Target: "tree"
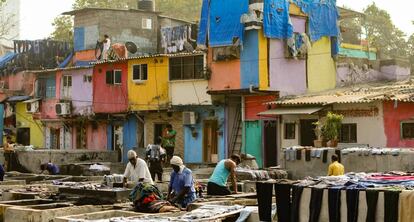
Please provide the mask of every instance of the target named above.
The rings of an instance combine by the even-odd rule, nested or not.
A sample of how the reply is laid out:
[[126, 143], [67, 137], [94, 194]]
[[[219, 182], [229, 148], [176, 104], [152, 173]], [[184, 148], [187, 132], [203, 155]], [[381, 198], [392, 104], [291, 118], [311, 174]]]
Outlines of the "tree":
[[124, 8], [128, 8], [128, 5], [133, 1], [119, 0], [76, 0], [72, 6], [74, 10], [88, 7], [99, 8], [116, 8], [120, 9]]
[[163, 12], [163, 14], [173, 17], [186, 20], [193, 21], [198, 21], [200, 16], [202, 3], [202, 0], [155, 0], [156, 10], [159, 11]]
[[378, 8], [375, 3], [373, 3], [367, 7], [364, 12], [366, 14], [365, 25], [364, 25], [367, 32], [367, 37], [370, 45], [375, 47], [379, 49], [382, 53], [388, 57], [405, 57], [407, 56], [405, 36], [404, 32], [395, 27], [387, 11]]
[[54, 28], [54, 30], [52, 34], [51, 35], [51, 39], [58, 41], [64, 41], [72, 43], [73, 41], [73, 20], [71, 16], [62, 15], [55, 18], [52, 24]]

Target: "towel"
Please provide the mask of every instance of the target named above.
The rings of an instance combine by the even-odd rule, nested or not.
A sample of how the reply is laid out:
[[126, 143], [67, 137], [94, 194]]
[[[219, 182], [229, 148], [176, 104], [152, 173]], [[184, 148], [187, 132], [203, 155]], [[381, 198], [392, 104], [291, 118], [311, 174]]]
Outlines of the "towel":
[[400, 195], [399, 204], [399, 222], [410, 222], [414, 221], [414, 210], [413, 212], [414, 206], [414, 192], [412, 191], [407, 191], [409, 190], [405, 191], [402, 191]]

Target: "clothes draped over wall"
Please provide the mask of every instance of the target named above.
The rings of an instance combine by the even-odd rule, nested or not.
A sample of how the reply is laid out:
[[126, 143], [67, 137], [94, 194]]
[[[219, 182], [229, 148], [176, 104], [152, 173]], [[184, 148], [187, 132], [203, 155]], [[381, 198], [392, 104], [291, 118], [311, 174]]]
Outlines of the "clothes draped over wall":
[[181, 25], [183, 26], [167, 27], [161, 28], [161, 46], [165, 54], [166, 53], [175, 53], [185, 51], [190, 51], [190, 52], [194, 50], [194, 46], [193, 45], [195, 41], [192, 37], [193, 28], [189, 25]]

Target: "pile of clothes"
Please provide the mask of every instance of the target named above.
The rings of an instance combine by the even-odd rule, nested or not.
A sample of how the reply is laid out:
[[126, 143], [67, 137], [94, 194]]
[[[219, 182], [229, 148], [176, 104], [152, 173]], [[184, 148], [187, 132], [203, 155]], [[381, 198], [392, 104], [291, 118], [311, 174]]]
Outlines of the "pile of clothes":
[[179, 210], [169, 202], [166, 199], [165, 201], [162, 194], [157, 187], [151, 184], [147, 183], [138, 183], [130, 194], [129, 199], [133, 202], [135, 210], [139, 212], [148, 213], [172, 212]]

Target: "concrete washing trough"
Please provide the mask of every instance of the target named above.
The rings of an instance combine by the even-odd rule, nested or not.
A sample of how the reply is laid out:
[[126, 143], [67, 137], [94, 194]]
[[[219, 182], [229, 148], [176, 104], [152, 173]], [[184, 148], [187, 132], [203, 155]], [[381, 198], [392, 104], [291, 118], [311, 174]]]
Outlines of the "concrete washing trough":
[[72, 188], [62, 187], [60, 188], [59, 189], [59, 193], [70, 196], [75, 196], [88, 197], [95, 198], [99, 197], [103, 201], [114, 202], [112, 203], [129, 201], [129, 194], [130, 194], [132, 190], [130, 189], [119, 188], [117, 189], [98, 189], [94, 190], [90, 189], [86, 189]]
[[109, 210], [111, 211], [106, 211], [90, 213], [85, 214], [73, 215], [63, 217], [59, 217], [53, 220], [55, 222], [73, 222], [85, 220], [93, 220], [108, 219], [116, 217], [131, 217], [136, 216], [143, 215], [142, 213], [138, 213], [130, 211], [114, 210]]
[[50, 204], [54, 202], [54, 200], [46, 199], [39, 199], [35, 200], [31, 199], [29, 200], [20, 200], [8, 201], [4, 201], [0, 202], [0, 221], [4, 221], [4, 214], [6, 209], [9, 208], [18, 206], [22, 207], [23, 206], [27, 207], [28, 206], [33, 206], [45, 204]]
[[111, 206], [95, 206], [91, 205], [79, 206], [74, 206], [70, 204], [60, 203], [61, 204], [54, 203], [56, 204], [42, 205], [26, 207], [15, 207], [7, 208], [4, 215], [4, 221], [9, 222], [53, 222], [54, 218], [66, 216], [71, 215], [75, 215], [88, 213], [102, 211], [112, 210], [114, 208]]

